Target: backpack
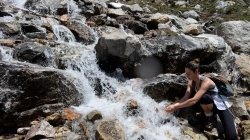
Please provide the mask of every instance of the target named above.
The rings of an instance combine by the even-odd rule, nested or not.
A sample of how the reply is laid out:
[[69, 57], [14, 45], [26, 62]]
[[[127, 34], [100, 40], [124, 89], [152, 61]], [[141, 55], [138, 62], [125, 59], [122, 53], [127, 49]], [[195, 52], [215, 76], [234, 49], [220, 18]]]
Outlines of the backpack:
[[235, 94], [234, 90], [233, 88], [227, 80], [221, 75], [219, 75], [215, 73], [208, 73], [203, 75], [209, 78], [215, 83], [217, 87], [219, 92], [218, 93], [218, 94], [223, 95], [227, 97], [234, 96]]

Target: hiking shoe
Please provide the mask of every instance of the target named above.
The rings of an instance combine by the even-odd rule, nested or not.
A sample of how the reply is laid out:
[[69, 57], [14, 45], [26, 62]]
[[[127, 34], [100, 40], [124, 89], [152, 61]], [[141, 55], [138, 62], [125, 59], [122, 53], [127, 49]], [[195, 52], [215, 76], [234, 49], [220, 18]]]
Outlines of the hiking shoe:
[[214, 127], [216, 123], [216, 117], [214, 116], [209, 116], [211, 117], [206, 117], [205, 129], [208, 131], [211, 131]]

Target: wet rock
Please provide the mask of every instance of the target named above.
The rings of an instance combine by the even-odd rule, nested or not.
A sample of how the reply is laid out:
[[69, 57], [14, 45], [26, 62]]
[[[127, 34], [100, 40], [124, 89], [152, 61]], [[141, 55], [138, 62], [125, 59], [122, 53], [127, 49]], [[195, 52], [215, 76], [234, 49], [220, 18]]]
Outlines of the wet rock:
[[82, 129], [82, 133], [84, 137], [89, 138], [90, 136], [89, 129], [88, 125], [86, 121], [82, 121], [80, 122], [80, 126]]
[[21, 40], [17, 40], [7, 39], [0, 39], [0, 45], [9, 47], [13, 47], [22, 42]]
[[108, 140], [112, 139], [119, 140], [125, 140], [125, 136], [124, 131], [120, 124], [116, 121], [112, 121], [104, 120], [100, 122], [99, 123], [97, 127], [96, 136], [97, 139]]
[[0, 25], [0, 30], [1, 32], [2, 30], [3, 34], [10, 35], [16, 35], [20, 33], [21, 31], [21, 27], [19, 23], [15, 22], [2, 22], [1, 20]]
[[21, 44], [15, 47], [14, 54], [14, 58], [15, 58], [21, 61], [26, 61], [31, 63], [38, 64], [42, 66], [47, 66], [52, 65], [53, 62], [51, 61], [53, 60], [52, 57], [53, 56], [52, 51], [49, 47], [47, 47], [35, 42], [28, 42]]
[[65, 108], [64, 111], [63, 115], [66, 120], [71, 121], [80, 119], [81, 116], [82, 115], [76, 112], [72, 109], [68, 108]]
[[56, 129], [55, 136], [54, 134], [55, 138], [61, 139], [59, 138], [63, 139], [64, 136], [65, 138], [68, 134], [69, 133], [71, 132], [69, 128], [65, 127], [59, 127], [54, 129]]
[[[4, 17], [8, 16], [12, 17], [12, 14], [9, 13], [4, 11], [0, 11], [0, 17]], [[0, 5], [1, 7], [1, 3]]]
[[52, 1], [46, 0], [37, 0], [35, 1], [31, 0], [27, 0], [24, 5], [25, 8], [29, 10], [35, 11], [41, 14], [55, 14], [62, 15], [67, 13], [67, 1], [65, 0], [56, 0]]
[[129, 101], [128, 99], [127, 105], [126, 105], [128, 109], [138, 109], [138, 105], [137, 101], [136, 101], [132, 99], [130, 99]]
[[132, 99], [129, 99], [126, 104], [126, 112], [125, 110], [126, 115], [130, 116], [134, 116], [138, 115], [138, 114], [140, 111], [139, 106], [137, 101]]
[[66, 26], [70, 29], [75, 36], [77, 41], [81, 42], [86, 45], [88, 45], [94, 43], [94, 42], [96, 38], [93, 31], [92, 30], [92, 29], [84, 24], [79, 20], [71, 20], [69, 21], [68, 21]]
[[21, 27], [21, 29], [24, 35], [29, 38], [33, 39], [36, 38], [42, 39], [46, 39], [46, 34], [47, 36], [46, 31], [47, 30], [41, 27], [36, 26], [27, 24], [22, 24]]
[[12, 64], [1, 62], [0, 65], [0, 75], [1, 79], [0, 84], [0, 88], [2, 92], [0, 98], [0, 112], [2, 116], [0, 119], [0, 122], [4, 128], [13, 127], [20, 127], [26, 126], [33, 120], [39, 117], [43, 116], [47, 116], [54, 113], [63, 108], [72, 105], [79, 105], [83, 96], [78, 92], [76, 88], [62, 73], [48, 69], [36, 66], [36, 67], [26, 64], [12, 63]]
[[143, 92], [148, 95], [152, 98], [157, 101], [170, 100], [175, 101], [177, 97], [178, 98], [179, 98], [183, 97], [186, 90], [187, 80], [184, 76], [179, 76], [172, 74], [166, 74], [164, 75], [160, 75], [157, 77], [156, 77], [144, 82], [144, 87]]
[[90, 121], [94, 122], [96, 120], [102, 119], [102, 115], [100, 111], [96, 110], [93, 110], [95, 111], [91, 111], [87, 116], [87, 119]]
[[139, 51], [142, 49], [142, 45], [140, 44], [140, 40], [134, 36], [129, 36], [123, 31], [118, 29], [112, 28], [112, 32], [106, 31], [108, 32], [103, 32], [95, 48], [97, 52], [97, 57], [99, 60], [100, 67], [110, 72], [113, 72], [117, 67], [121, 67], [129, 69], [129, 65], [126, 66], [122, 64], [126, 62], [126, 60], [131, 60], [126, 63], [130, 63], [132, 62], [130, 61], [134, 61], [137, 59]]
[[62, 114], [57, 112], [55, 113], [53, 113], [53, 114], [46, 117], [45, 120], [46, 121], [48, 121], [51, 125], [56, 126], [61, 125], [65, 123], [65, 119], [64, 121]]
[[97, 16], [93, 16], [88, 19], [87, 22], [94, 22], [96, 26], [97, 25], [98, 26], [106, 24], [107, 20], [107, 16], [105, 15], [99, 15]]
[[182, 132], [183, 130], [183, 134], [190, 136], [192, 139], [197, 140], [202, 140], [200, 139], [204, 140], [208, 140], [209, 139], [205, 136], [203, 136], [205, 135], [200, 132], [196, 132], [198, 131], [190, 127], [186, 127], [184, 128], [183, 128]]
[[31, 127], [31, 129], [30, 129], [25, 137], [25, 140], [37, 139], [48, 138], [53, 138], [55, 133], [55, 129], [47, 122], [43, 120], [38, 124], [36, 125]]

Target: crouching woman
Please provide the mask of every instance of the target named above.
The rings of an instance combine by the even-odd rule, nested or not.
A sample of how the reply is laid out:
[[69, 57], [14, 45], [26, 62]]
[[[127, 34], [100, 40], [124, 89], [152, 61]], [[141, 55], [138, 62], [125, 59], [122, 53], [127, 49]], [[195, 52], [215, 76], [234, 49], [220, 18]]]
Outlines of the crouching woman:
[[[186, 64], [185, 68], [185, 72], [186, 76], [188, 79], [188, 83], [186, 92], [184, 96], [177, 102], [166, 107], [165, 110], [170, 113], [176, 111], [174, 110], [178, 109], [191, 106], [197, 103], [199, 103], [206, 117], [206, 122], [205, 129], [212, 130], [213, 126], [213, 119], [216, 114], [218, 114], [223, 126], [225, 134], [225, 139], [228, 140], [236, 140], [238, 139], [236, 127], [234, 121], [233, 115], [229, 109], [230, 105], [227, 100], [228, 99], [224, 96], [218, 95], [218, 90], [215, 84], [212, 80], [207, 77], [203, 76], [199, 74], [199, 61], [200, 60], [196, 59]], [[191, 96], [191, 89], [195, 88], [195, 94], [192, 98]]]

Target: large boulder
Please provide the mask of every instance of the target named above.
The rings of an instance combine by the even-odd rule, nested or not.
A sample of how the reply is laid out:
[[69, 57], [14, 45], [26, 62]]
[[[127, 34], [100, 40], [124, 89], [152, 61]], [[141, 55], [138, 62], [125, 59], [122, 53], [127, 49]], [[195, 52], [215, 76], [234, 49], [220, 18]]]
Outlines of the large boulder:
[[77, 19], [68, 21], [66, 26], [70, 29], [75, 36], [77, 41], [81, 42], [87, 45], [94, 43], [94, 42], [96, 38], [92, 29], [79, 20], [75, 20]]
[[97, 52], [97, 57], [101, 68], [109, 72], [113, 72], [117, 67], [119, 67], [126, 71], [130, 71], [131, 69], [129, 68], [133, 67], [134, 62], [138, 61], [138, 57], [140, 57], [140, 53], [142, 50], [142, 46], [139, 39], [138, 38], [134, 36], [129, 36], [125, 31], [114, 28], [110, 28], [110, 30], [105, 30], [107, 31], [103, 32], [95, 48]]
[[167, 100], [171, 100], [173, 101], [177, 99], [175, 98], [179, 98], [183, 97], [186, 90], [187, 80], [185, 76], [183, 75], [167, 74], [163, 74], [165, 75], [160, 75], [156, 77], [144, 82], [144, 90], [143, 88], [144, 93], [148, 95], [155, 100], [161, 102], [159, 101]]
[[236, 59], [235, 64], [236, 68], [234, 78], [234, 83], [233, 83], [237, 88], [239, 91], [237, 92], [245, 93], [249, 93], [250, 91], [250, 64], [249, 59], [250, 61], [250, 56], [248, 55], [236, 55]]
[[157, 75], [161, 73], [183, 73], [185, 64], [189, 61], [195, 58], [200, 58], [202, 66], [201, 68], [201, 72], [217, 72], [227, 76], [233, 70], [231, 65], [234, 61], [234, 57], [230, 47], [225, 43], [224, 39], [218, 36], [214, 35], [204, 34], [194, 37], [182, 34], [176, 34], [165, 36], [160, 36], [156, 38], [140, 38], [136, 36], [128, 35], [122, 31], [117, 29], [111, 33], [106, 33], [102, 35], [96, 47], [97, 55], [100, 65], [105, 71], [112, 72], [117, 68], [121, 68], [124, 75], [130, 77], [136, 77], [149, 78]]
[[18, 59], [20, 61], [26, 61], [31, 63], [38, 64], [42, 66], [48, 66], [52, 64], [52, 50], [48, 47], [47, 47], [35, 42], [27, 42], [22, 44], [21, 44], [15, 47], [14, 54], [14, 58]]
[[59, 110], [63, 110], [61, 109], [72, 105], [79, 105], [82, 100], [82, 94], [78, 92], [74, 84], [71, 83], [63, 73], [40, 67], [33, 67], [32, 65], [15, 63], [0, 62], [0, 86], [1, 90], [0, 99], [0, 112], [1, 116], [0, 121], [1, 126], [5, 128], [11, 127], [13, 128], [22, 126], [26, 126], [34, 119], [39, 117], [43, 117], [54, 113]]
[[226, 41], [232, 48], [232, 50], [236, 53], [243, 53], [250, 54], [250, 22], [246, 21], [230, 21], [228, 22], [223, 22], [216, 30], [217, 35], [222, 36]]

